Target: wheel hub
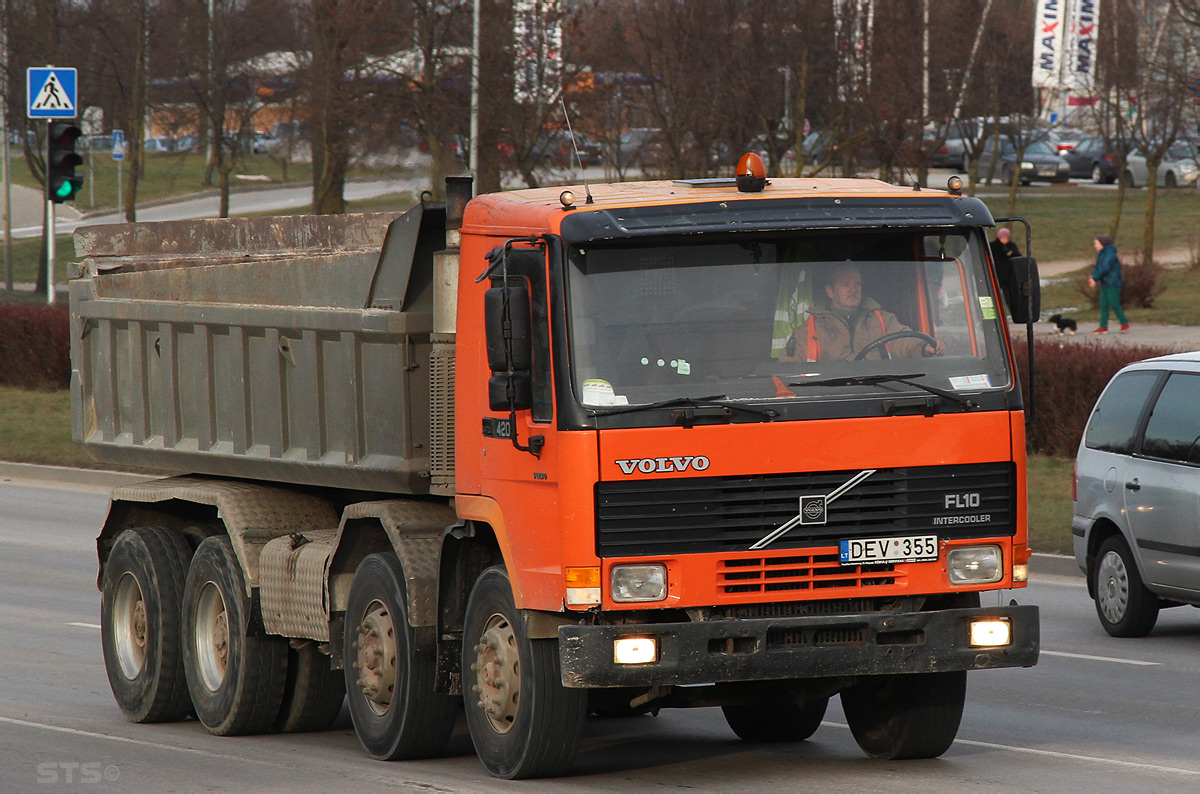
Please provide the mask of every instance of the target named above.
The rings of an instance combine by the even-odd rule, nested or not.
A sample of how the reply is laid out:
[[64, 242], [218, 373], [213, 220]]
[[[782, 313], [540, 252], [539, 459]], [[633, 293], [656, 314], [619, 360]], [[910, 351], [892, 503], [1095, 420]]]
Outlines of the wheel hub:
[[199, 674], [205, 687], [215, 693], [224, 682], [228, 666], [230, 647], [230, 635], [229, 620], [224, 599], [217, 585], [210, 581], [203, 586], [197, 599], [195, 615], [195, 640]]
[[511, 624], [503, 615], [496, 614], [489, 619], [479, 642], [475, 647], [476, 661], [470, 666], [476, 674], [476, 683], [472, 689], [479, 696], [478, 705], [488, 717], [491, 725], [498, 733], [507, 734], [513, 727], [520, 703], [520, 662], [516, 636]]
[[391, 704], [397, 677], [397, 650], [394, 623], [385, 605], [375, 600], [370, 606], [357, 628], [358, 639], [353, 644], [357, 652], [354, 667], [360, 672], [357, 683], [371, 708], [379, 715], [386, 713]]
[[119, 581], [115, 590], [112, 612], [113, 640], [118, 661], [122, 675], [129, 680], [135, 679], [142, 670], [145, 662], [147, 635], [147, 619], [145, 603], [141, 588], [136, 578], [130, 573], [125, 573]]
[[1100, 605], [1106, 619], [1111, 623], [1117, 623], [1124, 618], [1128, 606], [1129, 590], [1128, 575], [1121, 557], [1114, 552], [1110, 552], [1100, 561], [1099, 577], [1101, 585], [1097, 593]]

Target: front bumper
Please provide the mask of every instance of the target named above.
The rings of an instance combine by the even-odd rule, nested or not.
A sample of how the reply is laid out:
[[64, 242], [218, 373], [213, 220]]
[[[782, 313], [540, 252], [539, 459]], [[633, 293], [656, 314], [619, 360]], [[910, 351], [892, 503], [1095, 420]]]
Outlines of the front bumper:
[[[571, 625], [558, 628], [563, 686], [578, 688], [659, 686], [741, 681], [816, 678], [1033, 666], [1037, 662], [1040, 642], [1038, 606], [1031, 605], [986, 608], [953, 609], [910, 613], [878, 613], [632, 625]], [[617, 665], [613, 658], [613, 641], [625, 637], [656, 637], [659, 645], [658, 661], [645, 664]], [[995, 648], [972, 647], [969, 643], [969, 623], [978, 618], [1007, 618], [1011, 625], [1011, 644]]]

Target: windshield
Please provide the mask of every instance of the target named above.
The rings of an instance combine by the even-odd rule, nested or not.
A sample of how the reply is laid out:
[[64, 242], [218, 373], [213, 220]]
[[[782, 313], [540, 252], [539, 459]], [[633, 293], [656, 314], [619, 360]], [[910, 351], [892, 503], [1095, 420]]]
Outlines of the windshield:
[[770, 401], [822, 401], [904, 393], [929, 394], [928, 387], [964, 396], [1008, 389], [1010, 382], [997, 298], [992, 295], [986, 269], [985, 239], [978, 231], [908, 230], [900, 232], [832, 232], [717, 240], [686, 245], [616, 244], [573, 247], [569, 252], [568, 283], [573, 388], [576, 399], [593, 408], [648, 404], [683, 398]]

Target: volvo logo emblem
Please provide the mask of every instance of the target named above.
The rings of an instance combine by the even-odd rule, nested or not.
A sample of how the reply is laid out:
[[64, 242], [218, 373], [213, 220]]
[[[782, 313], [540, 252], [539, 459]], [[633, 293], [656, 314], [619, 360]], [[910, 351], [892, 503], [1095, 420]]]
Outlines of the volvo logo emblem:
[[799, 509], [797, 515], [772, 531], [749, 547], [752, 550], [758, 550], [766, 547], [797, 526], [825, 525], [827, 521], [828, 505], [877, 471], [875, 470], [863, 470], [828, 494], [801, 496], [799, 500]]
[[675, 456], [669, 457], [615, 460], [615, 462], [624, 474], [629, 475], [636, 471], [644, 474], [657, 473], [682, 472], [691, 469], [698, 472], [708, 470], [711, 461], [705, 456]]
[[800, 510], [799, 514], [802, 525], [816, 524], [821, 525], [826, 524], [826, 505], [827, 501], [825, 496], [806, 496], [800, 498]]

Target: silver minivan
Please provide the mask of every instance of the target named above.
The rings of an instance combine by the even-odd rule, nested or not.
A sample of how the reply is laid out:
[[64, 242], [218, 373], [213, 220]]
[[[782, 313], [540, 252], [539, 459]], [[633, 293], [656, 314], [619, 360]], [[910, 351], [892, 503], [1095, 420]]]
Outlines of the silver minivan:
[[1143, 636], [1152, 630], [1161, 607], [1200, 604], [1200, 351], [1154, 358], [1128, 365], [1112, 378], [1094, 407], [1077, 454], [1072, 529], [1075, 558], [1087, 577], [1089, 594], [1093, 597], [1101, 624], [1110, 635], [1121, 637]]

